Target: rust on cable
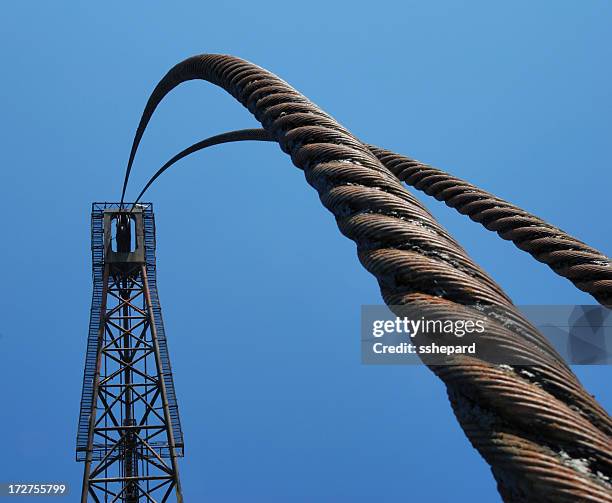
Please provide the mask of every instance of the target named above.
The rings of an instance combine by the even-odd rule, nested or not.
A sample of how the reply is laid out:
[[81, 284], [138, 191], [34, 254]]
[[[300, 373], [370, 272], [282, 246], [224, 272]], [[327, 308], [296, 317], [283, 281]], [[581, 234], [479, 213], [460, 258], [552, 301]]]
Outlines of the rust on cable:
[[[495, 196], [472, 184], [424, 163], [373, 145], [367, 145], [370, 150], [398, 179], [455, 209], [506, 240], [510, 240], [520, 249], [527, 252], [537, 260], [547, 265], [557, 274], [569, 280], [579, 289], [590, 294], [603, 306], [612, 307], [612, 259], [560, 229], [514, 205]], [[263, 128], [232, 131], [211, 137], [192, 145], [175, 156], [162, 166], [147, 183], [137, 198], [136, 203], [156, 179], [171, 166], [188, 155], [211, 146], [225, 143], [251, 140], [274, 142], [274, 138]], [[301, 127], [299, 133], [304, 134], [307, 128]]]
[[[181, 83], [195, 79], [205, 80], [223, 88], [248, 109], [298, 168], [303, 170], [307, 181], [319, 194], [321, 202], [334, 216], [341, 232], [355, 242], [360, 262], [378, 281], [384, 301], [390, 306], [405, 306], [460, 314], [473, 305], [493, 306], [505, 313], [508, 324], [491, 320], [494, 329], [487, 340], [490, 345], [512, 346], [531, 353], [541, 362], [526, 373], [519, 367], [494, 365], [465, 355], [455, 355], [454, 365], [430, 365], [431, 370], [445, 383], [452, 408], [468, 439], [490, 465], [503, 500], [507, 502], [612, 502], [611, 418], [582, 385], [545, 338], [521, 315], [501, 288], [483, 271], [398, 179], [406, 169], [390, 170], [373, 152], [327, 114], [275, 75], [251, 63], [232, 56], [207, 54], [192, 57], [175, 66], [159, 83], [148, 100], [135, 136], [123, 186], [122, 201], [138, 145], [155, 108], [169, 92]], [[520, 247], [545, 258], [545, 250], [561, 241], [556, 235], [532, 240]], [[511, 219], [495, 229], [512, 238], [520, 236], [519, 219]], [[483, 212], [492, 209], [464, 195], [462, 201]], [[563, 262], [566, 269], [573, 263]], [[405, 177], [416, 182], [412, 175]]]

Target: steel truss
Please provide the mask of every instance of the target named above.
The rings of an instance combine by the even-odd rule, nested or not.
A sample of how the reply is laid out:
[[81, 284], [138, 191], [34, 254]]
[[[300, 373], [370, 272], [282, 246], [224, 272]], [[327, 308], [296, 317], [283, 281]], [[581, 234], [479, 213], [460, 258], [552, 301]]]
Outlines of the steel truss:
[[[95, 251], [94, 256], [94, 304], [99, 303], [99, 322], [95, 344], [88, 344], [76, 459], [85, 460], [81, 502], [152, 502], [183, 501], [176, 458], [183, 455], [183, 442], [168, 355], [156, 290], [151, 288], [149, 273], [155, 274], [154, 263], [148, 267], [152, 254], [144, 252], [145, 245], [154, 246], [154, 239], [146, 240], [142, 212], [139, 218], [107, 209], [103, 213], [105, 246], [101, 294], [96, 295]], [[132, 218], [136, 219], [137, 248], [124, 253], [112, 251], [109, 222], [115, 219], [120, 230], [120, 218], [129, 225]], [[113, 236], [120, 247], [120, 235]], [[95, 372], [91, 372], [91, 365], [95, 360]], [[95, 345], [95, 358], [90, 355]], [[92, 318], [96, 307], [92, 305]]]

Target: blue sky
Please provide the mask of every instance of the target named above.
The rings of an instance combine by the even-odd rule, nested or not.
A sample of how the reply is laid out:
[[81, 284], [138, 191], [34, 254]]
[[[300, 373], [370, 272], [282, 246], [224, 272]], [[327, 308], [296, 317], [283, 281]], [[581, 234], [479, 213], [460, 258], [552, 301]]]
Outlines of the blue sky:
[[[0, 41], [2, 55], [0, 207], [4, 244], [0, 249], [0, 388], [4, 403], [0, 416], [3, 445], [0, 480], [60, 480], [80, 489], [82, 467], [73, 458], [91, 290], [89, 216], [91, 201], [117, 200], [132, 136], [148, 94], [170, 66], [191, 55], [206, 52], [230, 53], [248, 59], [277, 73], [363, 139], [447, 169], [544, 218], [608, 254], [612, 248], [610, 221], [612, 82], [612, 5], [606, 1], [466, 2], [423, 0], [356, 5], [346, 2], [205, 2], [3, 2]], [[285, 154], [273, 143], [219, 146], [185, 160], [148, 192], [157, 216], [159, 285], [186, 442], [186, 456], [179, 464], [186, 501], [243, 502], [498, 501], [495, 485], [487, 467], [456, 424], [441, 383], [424, 367], [362, 367], [359, 352], [359, 306], [381, 302], [375, 280], [358, 264], [353, 243], [340, 235], [332, 218]], [[133, 197], [153, 171], [170, 156], [195, 141], [221, 131], [258, 125], [249, 113], [224, 92], [200, 81], [177, 88], [158, 110], [141, 145], [129, 191]], [[426, 205], [518, 303], [591, 303], [591, 299], [527, 255], [434, 200]], [[576, 368], [584, 384], [610, 410], [609, 368]]]

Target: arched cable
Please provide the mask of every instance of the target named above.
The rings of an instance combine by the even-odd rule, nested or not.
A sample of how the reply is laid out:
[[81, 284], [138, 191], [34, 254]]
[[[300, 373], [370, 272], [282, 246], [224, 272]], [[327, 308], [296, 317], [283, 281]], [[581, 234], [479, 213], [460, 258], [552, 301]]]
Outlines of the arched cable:
[[385, 302], [393, 309], [406, 306], [453, 316], [465, 316], [471, 306], [486, 306], [503, 310], [503, 319], [491, 319], [491, 330], [487, 334], [487, 343], [494, 349], [527, 355], [536, 363], [526, 371], [517, 366], [497, 365], [459, 354], [448, 361], [449, 365], [430, 365], [431, 370], [446, 384], [449, 398], [458, 420], [472, 444], [490, 464], [501, 494], [506, 502], [573, 502], [577, 501], [612, 502], [611, 419], [591, 395], [587, 393], [545, 338], [524, 319], [498, 285], [468, 257], [465, 252], [398, 180], [364, 145], [329, 116], [282, 80], [262, 68], [232, 56], [202, 55], [190, 58], [177, 65], [160, 81], [148, 101], [136, 133], [126, 175], [127, 180], [139, 142], [155, 109], [164, 96], [180, 83], [194, 79], [206, 80], [226, 90], [249, 110], [305, 174], [307, 182], [318, 191], [321, 201], [334, 215], [340, 231], [355, 242], [360, 261], [377, 279]]
[[[507, 240], [511, 241], [520, 249], [527, 252], [537, 260], [547, 265], [557, 274], [568, 279], [579, 289], [590, 294], [602, 305], [612, 308], [612, 260], [602, 253], [554, 226], [516, 206], [470, 183], [424, 163], [373, 145], [366, 145], [379, 161], [403, 182], [443, 202]], [[175, 156], [162, 166], [145, 185], [134, 204], [138, 202], [149, 187], [161, 174], [178, 161], [190, 154], [214, 145], [225, 143], [250, 140], [259, 141], [275, 141], [265, 129], [257, 128], [232, 131], [211, 137], [192, 145]]]
[[132, 210], [151, 185], [168, 169], [177, 162], [182, 159], [191, 154], [209, 147], [226, 143], [245, 141], [267, 141], [274, 142], [266, 130], [259, 128], [247, 129], [233, 131], [213, 136], [196, 143], [180, 152], [169, 160], [150, 178], [134, 201], [132, 206]]

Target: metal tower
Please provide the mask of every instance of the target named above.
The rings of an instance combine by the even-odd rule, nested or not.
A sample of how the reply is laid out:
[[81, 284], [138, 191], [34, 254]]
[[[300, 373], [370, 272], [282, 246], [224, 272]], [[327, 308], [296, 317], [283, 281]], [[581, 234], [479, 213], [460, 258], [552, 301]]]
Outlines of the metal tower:
[[114, 203], [93, 203], [92, 208], [92, 262], [94, 283], [76, 450], [77, 461], [85, 461], [81, 502], [183, 502], [178, 470], [177, 458], [183, 456], [183, 439], [156, 283], [155, 244], [155, 223], [151, 204], [139, 204], [131, 211]]

